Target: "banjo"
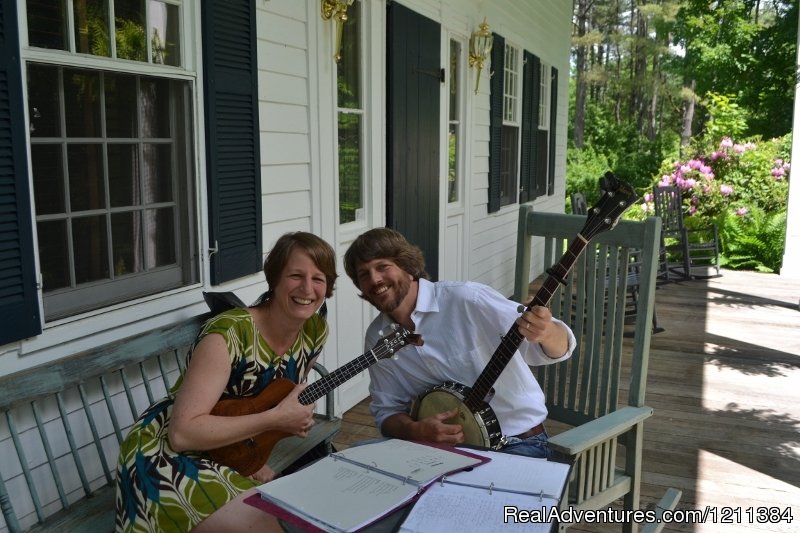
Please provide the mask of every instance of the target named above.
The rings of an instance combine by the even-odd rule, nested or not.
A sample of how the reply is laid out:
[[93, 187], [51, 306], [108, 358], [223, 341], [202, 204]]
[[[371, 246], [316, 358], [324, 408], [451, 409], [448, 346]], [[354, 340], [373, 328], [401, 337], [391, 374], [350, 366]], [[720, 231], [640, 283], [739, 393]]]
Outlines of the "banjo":
[[[412, 405], [410, 416], [416, 421], [458, 407], [458, 414], [446, 422], [463, 425], [464, 443], [498, 450], [507, 442], [496, 416], [490, 404], [493, 384], [516, 352], [524, 338], [515, 322], [502, 338], [500, 344], [471, 388], [457, 382], [445, 382], [430, 389], [418, 397]], [[637, 196], [630, 185], [617, 179], [610, 171], [600, 179], [600, 187], [604, 194], [597, 204], [590, 209], [585, 224], [558, 263], [547, 270], [548, 277], [523, 312], [531, 310], [535, 306], [548, 306], [559, 284], [566, 284], [566, 277], [591, 239], [601, 232], [613, 229], [622, 213], [637, 200]]]

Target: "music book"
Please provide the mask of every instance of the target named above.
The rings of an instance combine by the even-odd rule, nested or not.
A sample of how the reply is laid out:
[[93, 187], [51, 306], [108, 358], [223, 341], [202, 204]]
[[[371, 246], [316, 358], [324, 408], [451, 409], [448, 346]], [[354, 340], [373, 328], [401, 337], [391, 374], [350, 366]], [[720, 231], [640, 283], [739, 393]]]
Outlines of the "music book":
[[396, 439], [390, 439], [346, 449], [330, 455], [296, 472], [257, 487], [260, 497], [250, 497], [244, 501], [306, 530], [350, 532], [363, 528], [413, 500], [430, 484], [443, 476], [487, 462], [490, 458], [463, 450]]
[[[549, 532], [552, 528], [551, 509], [557, 508], [566, 488], [570, 470], [569, 465], [539, 459], [491, 451], [475, 450], [474, 453], [490, 458], [491, 462], [484, 466], [446, 476], [430, 485], [416, 502], [400, 528], [401, 533], [426, 533], [438, 531], [468, 531], [479, 530], [484, 533], [516, 530]], [[516, 509], [530, 514], [516, 513]], [[522, 520], [514, 520], [515, 515]], [[535, 522], [531, 519], [544, 520]]]

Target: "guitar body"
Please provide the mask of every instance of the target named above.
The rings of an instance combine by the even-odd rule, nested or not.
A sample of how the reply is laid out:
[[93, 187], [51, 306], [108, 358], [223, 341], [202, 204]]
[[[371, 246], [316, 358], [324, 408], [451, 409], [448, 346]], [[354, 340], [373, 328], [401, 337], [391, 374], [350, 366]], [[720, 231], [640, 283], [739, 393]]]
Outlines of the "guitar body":
[[[306, 387], [298, 396], [299, 404], [309, 405], [361, 372], [379, 360], [396, 356], [397, 351], [408, 344], [422, 345], [423, 341], [419, 335], [413, 334], [404, 328], [394, 325], [391, 332], [380, 339], [372, 349], [332, 372], [326, 374]], [[250, 438], [228, 445], [208, 451], [209, 457], [217, 462], [233, 468], [243, 475], [248, 476], [256, 472], [266, 463], [273, 448], [282, 439], [292, 435], [288, 432], [275, 430], [267, 430]], [[296, 385], [293, 381], [285, 378], [277, 378], [265, 387], [258, 395], [238, 398], [221, 398], [209, 414], [220, 416], [238, 416], [254, 414], [273, 408], [289, 395]]]
[[504, 443], [500, 425], [494, 412], [487, 402], [483, 402], [479, 409], [474, 412], [464, 403], [465, 397], [470, 391], [469, 387], [459, 383], [451, 382], [446, 382], [429, 390], [418, 398], [413, 406], [411, 415], [416, 421], [451, 409], [458, 408], [458, 413], [455, 418], [448, 419], [445, 423], [461, 424], [464, 435], [464, 443], [498, 450]]
[[[291, 435], [291, 433], [273, 430], [269, 430], [250, 438], [223, 447], [207, 451], [209, 457], [216, 462], [226, 465], [236, 470], [243, 475], [248, 476], [258, 471], [266, 462], [272, 450], [278, 441]], [[296, 384], [291, 380], [284, 378], [279, 378], [270, 383], [261, 393], [255, 396], [242, 398], [226, 398], [219, 401], [211, 411], [211, 415], [224, 416], [239, 416], [253, 414], [273, 408], [291, 392]]]

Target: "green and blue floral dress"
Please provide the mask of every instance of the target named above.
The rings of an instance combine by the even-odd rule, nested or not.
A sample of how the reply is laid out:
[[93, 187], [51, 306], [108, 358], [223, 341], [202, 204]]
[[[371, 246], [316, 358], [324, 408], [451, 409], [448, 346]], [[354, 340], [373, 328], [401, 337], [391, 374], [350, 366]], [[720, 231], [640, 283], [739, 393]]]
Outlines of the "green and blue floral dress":
[[[203, 452], [176, 452], [169, 446], [168, 431], [175, 395], [182, 382], [180, 378], [166, 397], [150, 406], [133, 425], [121, 446], [117, 470], [116, 505], [116, 530], [127, 532], [187, 532], [216, 510], [248, 489], [258, 485], [256, 481], [212, 460]], [[256, 396], [276, 378], [288, 378], [297, 383], [305, 376], [309, 363], [319, 354], [328, 334], [327, 323], [316, 313], [305, 322], [300, 334], [286, 355], [277, 355], [258, 332], [250, 314], [246, 309], [237, 308], [221, 313], [207, 322], [198, 336], [195, 345], [208, 334], [217, 333], [224, 337], [231, 360], [231, 373], [224, 395], [231, 397]]]

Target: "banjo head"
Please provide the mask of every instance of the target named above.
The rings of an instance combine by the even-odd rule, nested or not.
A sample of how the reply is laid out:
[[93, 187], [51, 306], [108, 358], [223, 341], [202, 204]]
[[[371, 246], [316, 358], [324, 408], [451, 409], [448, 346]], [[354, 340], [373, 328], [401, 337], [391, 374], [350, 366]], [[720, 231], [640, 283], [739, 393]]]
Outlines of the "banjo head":
[[419, 397], [412, 408], [411, 416], [416, 420], [422, 419], [442, 412], [458, 408], [458, 412], [456, 416], [445, 421], [446, 423], [461, 424], [464, 434], [464, 443], [496, 449], [501, 445], [501, 436], [499, 424], [488, 406], [477, 414], [472, 412], [462, 401], [469, 388], [461, 384], [453, 383], [445, 383], [430, 390]]

